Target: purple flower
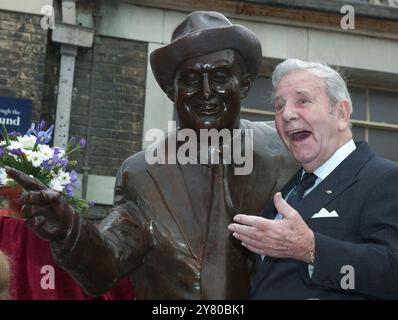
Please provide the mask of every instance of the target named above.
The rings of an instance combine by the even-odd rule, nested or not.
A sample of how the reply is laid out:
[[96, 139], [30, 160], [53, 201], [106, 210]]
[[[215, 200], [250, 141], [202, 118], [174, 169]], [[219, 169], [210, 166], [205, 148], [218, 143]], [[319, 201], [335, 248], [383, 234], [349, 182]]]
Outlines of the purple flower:
[[69, 184], [68, 184], [66, 185], [65, 185], [64, 189], [66, 194], [70, 196], [74, 195], [73, 194], [73, 185]]
[[49, 140], [44, 131], [40, 131], [37, 136], [36, 143], [39, 144], [44, 144], [48, 142]]
[[45, 169], [49, 170], [53, 168], [57, 162], [58, 159], [56, 158], [53, 158], [43, 161], [42, 165]]
[[33, 135], [37, 137], [36, 142], [36, 144], [46, 144], [51, 141], [54, 125], [51, 126], [48, 130], [44, 131], [43, 130], [45, 123], [44, 121], [41, 121], [36, 128], [34, 123], [31, 124], [31, 128], [27, 131], [27, 135], [29, 136]]
[[53, 147], [52, 150], [54, 151], [53, 156], [58, 158], [58, 156], [61, 152], [61, 148], [57, 147]]
[[13, 131], [12, 132], [8, 134], [10, 138], [16, 138], [17, 137], [22, 135], [18, 132], [14, 131]]
[[77, 174], [75, 170], [72, 170], [70, 173], [71, 184], [72, 183], [76, 183], [76, 181], [79, 185], [80, 183], [80, 181], [78, 179]]
[[47, 130], [47, 134], [52, 135], [52, 133], [54, 129], [54, 125], [51, 125], [49, 129]]
[[1, 157], [4, 153], [4, 148], [0, 148], [0, 155]]
[[80, 188], [80, 182], [77, 176], [77, 174], [75, 170], [72, 170], [69, 174], [71, 181], [71, 183], [70, 183], [74, 188], [79, 190]]
[[81, 149], [84, 149], [86, 145], [86, 141], [83, 137], [80, 141], [80, 145]]
[[54, 125], [53, 125], [46, 131], [39, 131], [37, 135], [37, 138], [36, 143], [39, 144], [46, 144], [51, 141]]
[[39, 124], [37, 128], [37, 131], [42, 131], [42, 129], [43, 129], [45, 125], [45, 121], [43, 119]]
[[35, 125], [36, 124], [32, 123], [30, 129], [28, 129], [27, 134], [29, 136], [33, 134], [35, 136], [37, 135], [37, 131], [35, 129]]
[[33, 123], [31, 124], [31, 128], [27, 131], [27, 135], [29, 136], [33, 134], [35, 136], [39, 135], [38, 134], [38, 132], [42, 131], [42, 128], [43, 130], [45, 123], [43, 119], [37, 126], [36, 130], [35, 128], [35, 124]]
[[72, 136], [70, 142], [71, 140], [71, 145], [74, 146], [77, 144], [77, 138], [74, 136]]
[[64, 172], [68, 163], [68, 160], [66, 159], [60, 159], [56, 162], [62, 165], [63, 167], [62, 169]]
[[68, 195], [72, 195], [73, 193], [73, 189], [75, 189], [79, 190], [80, 188], [80, 182], [77, 177], [77, 174], [73, 169], [69, 174], [71, 182], [70, 183], [65, 185], [65, 191]]
[[19, 156], [23, 154], [20, 148], [16, 148], [18, 149], [11, 149], [7, 150], [9, 151], [9, 153]]

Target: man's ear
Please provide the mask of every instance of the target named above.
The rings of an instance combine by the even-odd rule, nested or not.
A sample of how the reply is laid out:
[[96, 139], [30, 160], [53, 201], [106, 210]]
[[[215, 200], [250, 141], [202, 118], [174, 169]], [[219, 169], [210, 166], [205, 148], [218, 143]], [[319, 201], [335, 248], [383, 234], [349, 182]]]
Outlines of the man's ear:
[[350, 120], [351, 110], [349, 103], [347, 100], [341, 100], [337, 105], [338, 126], [341, 131], [344, 131], [349, 125]]
[[173, 86], [167, 85], [166, 89], [166, 93], [168, 97], [168, 98], [174, 102], [175, 100], [175, 91]]
[[244, 74], [246, 75], [242, 76], [240, 85], [240, 89], [241, 95], [240, 93], [241, 99], [245, 98], [248, 94], [250, 90], [252, 83], [252, 78], [250, 74]]

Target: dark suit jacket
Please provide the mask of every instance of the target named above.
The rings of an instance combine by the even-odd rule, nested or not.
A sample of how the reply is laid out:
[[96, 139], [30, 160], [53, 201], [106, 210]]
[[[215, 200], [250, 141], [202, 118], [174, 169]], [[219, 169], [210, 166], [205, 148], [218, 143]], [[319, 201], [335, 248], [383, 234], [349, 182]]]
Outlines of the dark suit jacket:
[[[252, 299], [309, 299], [313, 298], [326, 299], [398, 298], [398, 167], [396, 163], [382, 158], [374, 154], [366, 142], [357, 144], [357, 149], [353, 152], [324, 180], [303, 199], [297, 210], [315, 234], [315, 259], [313, 276], [310, 280], [307, 264], [293, 259], [275, 259], [266, 257], [263, 264], [258, 257], [258, 270], [252, 285]], [[347, 265], [353, 267], [354, 273], [354, 289], [342, 289], [341, 282], [348, 284], [348, 269], [343, 269]], [[336, 211], [339, 217], [310, 218], [322, 208], [326, 208], [329, 212]], [[282, 190], [283, 197], [293, 188], [301, 169]], [[266, 218], [273, 219], [276, 213], [272, 203], [262, 212]]]
[[269, 198], [293, 175], [297, 168], [288, 156], [274, 129], [264, 123], [260, 124], [243, 121], [241, 127], [254, 129], [254, 170], [249, 176], [235, 176], [231, 174], [231, 165], [215, 166], [213, 170], [213, 179], [207, 226], [203, 231], [196, 220], [193, 209], [197, 202], [204, 200], [190, 197], [185, 184], [190, 171], [182, 173], [180, 165], [155, 164], [150, 166], [145, 160], [143, 151], [126, 160], [119, 171], [116, 182], [114, 206], [108, 217], [102, 222], [99, 232], [79, 216], [75, 216], [74, 225], [67, 239], [62, 244], [52, 243], [55, 258], [90, 294], [99, 295], [113, 285], [122, 276], [130, 274], [137, 299], [228, 299], [249, 298], [250, 290], [250, 277], [247, 258], [248, 252], [231, 235], [227, 228], [236, 212], [254, 213], [259, 214]]

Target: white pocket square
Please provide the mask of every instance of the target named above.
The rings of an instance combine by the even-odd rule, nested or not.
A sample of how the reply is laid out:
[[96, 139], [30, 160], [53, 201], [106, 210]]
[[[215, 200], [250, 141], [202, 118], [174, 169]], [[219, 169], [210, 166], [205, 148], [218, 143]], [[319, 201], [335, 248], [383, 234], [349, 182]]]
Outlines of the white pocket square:
[[334, 210], [331, 212], [324, 208], [322, 208], [318, 213], [314, 214], [311, 218], [318, 218], [335, 217], [339, 217], [339, 216], [335, 210]]

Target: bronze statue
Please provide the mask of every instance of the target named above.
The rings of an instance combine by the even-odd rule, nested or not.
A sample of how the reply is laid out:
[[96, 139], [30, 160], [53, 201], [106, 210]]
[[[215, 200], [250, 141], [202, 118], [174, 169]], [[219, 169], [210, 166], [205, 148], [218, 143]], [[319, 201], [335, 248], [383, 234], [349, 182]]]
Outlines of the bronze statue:
[[[244, 299], [249, 297], [250, 275], [248, 252], [230, 234], [227, 227], [236, 213], [259, 214], [269, 199], [290, 177], [296, 169], [285, 150], [273, 127], [267, 124], [240, 120], [241, 100], [248, 94], [250, 87], [260, 68], [262, 56], [260, 43], [254, 34], [245, 27], [233, 24], [220, 13], [199, 11], [192, 13], [174, 30], [170, 44], [153, 52], [151, 56], [152, 70], [160, 86], [175, 103], [180, 121], [180, 129], [189, 128], [197, 132], [201, 129], [253, 129], [253, 171], [247, 175], [234, 175], [234, 164], [147, 164], [144, 150], [132, 156], [123, 163], [117, 175], [113, 208], [98, 229], [64, 203], [59, 194], [36, 183], [33, 179], [11, 169], [7, 170], [8, 174], [28, 190], [21, 199], [28, 226], [39, 236], [50, 241], [55, 260], [73, 276], [89, 294], [100, 295], [129, 273], [138, 299]], [[168, 144], [170, 136], [160, 143]]]

